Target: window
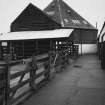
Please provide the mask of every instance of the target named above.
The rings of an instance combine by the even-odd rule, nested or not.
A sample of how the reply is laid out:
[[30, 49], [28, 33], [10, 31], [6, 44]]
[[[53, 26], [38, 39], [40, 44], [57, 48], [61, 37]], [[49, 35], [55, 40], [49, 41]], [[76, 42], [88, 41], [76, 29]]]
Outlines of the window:
[[2, 46], [7, 46], [7, 42], [2, 42]]

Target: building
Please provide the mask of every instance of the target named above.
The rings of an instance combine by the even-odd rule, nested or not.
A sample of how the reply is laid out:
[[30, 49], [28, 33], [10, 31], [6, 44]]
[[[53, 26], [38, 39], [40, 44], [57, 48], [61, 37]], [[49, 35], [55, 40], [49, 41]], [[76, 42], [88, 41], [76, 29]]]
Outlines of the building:
[[[1, 46], [0, 48], [4, 53], [1, 54], [9, 53], [10, 52], [14, 57], [15, 55], [19, 57], [19, 59], [28, 57], [32, 56], [33, 52], [36, 56], [37, 55], [45, 53], [48, 53], [51, 49], [51, 42], [53, 39], [53, 43], [56, 43], [56, 41], [65, 40], [66, 37], [66, 41], [67, 40], [73, 31], [73, 29], [60, 29], [61, 27], [61, 25], [56, 22], [48, 16], [42, 11], [38, 8], [32, 4], [30, 3], [21, 13], [11, 24], [11, 32], [6, 34], [2, 35], [0, 39], [1, 41]], [[1, 55], [1, 59], [2, 57], [4, 55]], [[8, 50], [5, 50], [6, 49]]]
[[98, 41], [98, 52], [99, 58], [101, 62], [101, 65], [102, 69], [105, 69], [105, 21], [104, 23], [101, 30], [99, 34]]
[[42, 11], [31, 3], [21, 12], [21, 13], [11, 24], [11, 32], [24, 31], [34, 31], [45, 30], [49, 30], [56, 29], [60, 28], [60, 25], [55, 22], [55, 21], [50, 18]]
[[[51, 18], [59, 24], [61, 25], [61, 28], [71, 29], [75, 29], [72, 34], [71, 37], [73, 41], [75, 44], [79, 44], [80, 46], [80, 53], [95, 53], [97, 48], [96, 46], [97, 34], [97, 29], [93, 26], [86, 20], [82, 17], [75, 11], [63, 1], [61, 0], [53, 0], [44, 10], [45, 13]], [[87, 46], [87, 51], [86, 49]]]

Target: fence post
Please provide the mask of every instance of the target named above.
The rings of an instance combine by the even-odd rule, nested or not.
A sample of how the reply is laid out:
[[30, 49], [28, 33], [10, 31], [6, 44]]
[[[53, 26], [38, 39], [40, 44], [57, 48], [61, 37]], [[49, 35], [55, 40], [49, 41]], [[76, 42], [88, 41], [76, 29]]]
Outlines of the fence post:
[[9, 67], [10, 69], [9, 64], [11, 60], [11, 54], [8, 54], [4, 57], [6, 70], [5, 75], [6, 83], [5, 94], [5, 98], [6, 102], [5, 105], [11, 105], [10, 100], [10, 96], [9, 98], [10, 92], [9, 94], [10, 88], [10, 72]]
[[36, 73], [37, 67], [36, 58], [33, 54], [32, 59], [32, 60], [29, 65], [31, 67], [30, 72], [30, 86], [32, 90], [35, 90], [36, 88], [35, 80], [36, 78]]
[[0, 62], [0, 105], [7, 105], [6, 98], [7, 94], [6, 96], [6, 90], [7, 92], [6, 87], [6, 73], [7, 69], [6, 66], [6, 62]]

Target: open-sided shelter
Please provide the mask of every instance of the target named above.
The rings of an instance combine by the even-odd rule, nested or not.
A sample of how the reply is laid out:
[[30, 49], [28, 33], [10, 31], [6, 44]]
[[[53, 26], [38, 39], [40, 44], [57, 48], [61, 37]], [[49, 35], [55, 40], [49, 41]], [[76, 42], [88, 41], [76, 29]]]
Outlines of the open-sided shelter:
[[57, 40], [59, 42], [64, 41], [64, 42], [68, 40], [73, 30], [74, 29], [55, 29], [57, 30], [37, 31], [32, 31], [16, 32], [11, 32], [0, 36], [0, 45], [1, 45], [0, 49], [1, 53], [0, 51], [1, 56], [0, 57], [2, 58], [7, 54], [11, 54], [13, 58], [21, 59], [26, 58], [24, 59], [31, 57], [33, 54], [37, 56], [38, 55], [46, 53], [50, 53], [48, 52], [56, 49], [56, 44]]

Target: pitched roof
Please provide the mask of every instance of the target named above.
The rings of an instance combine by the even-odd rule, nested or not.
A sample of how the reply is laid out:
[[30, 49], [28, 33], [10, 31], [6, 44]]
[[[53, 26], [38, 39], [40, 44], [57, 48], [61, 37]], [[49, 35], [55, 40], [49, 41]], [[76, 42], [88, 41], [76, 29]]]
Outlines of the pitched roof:
[[55, 22], [55, 21], [50, 18], [41, 10], [35, 6], [31, 3], [21, 12], [21, 13], [11, 24], [11, 30], [12, 32], [19, 31], [31, 31], [44, 30], [51, 29], [55, 29], [60, 27], [60, 25]]
[[61, 24], [62, 27], [67, 28], [74, 28], [89, 29], [97, 29], [93, 26], [86, 20], [82, 17], [75, 11], [63, 1], [61, 0], [53, 0], [44, 10], [45, 13], [49, 16], [55, 21], [60, 24]]

